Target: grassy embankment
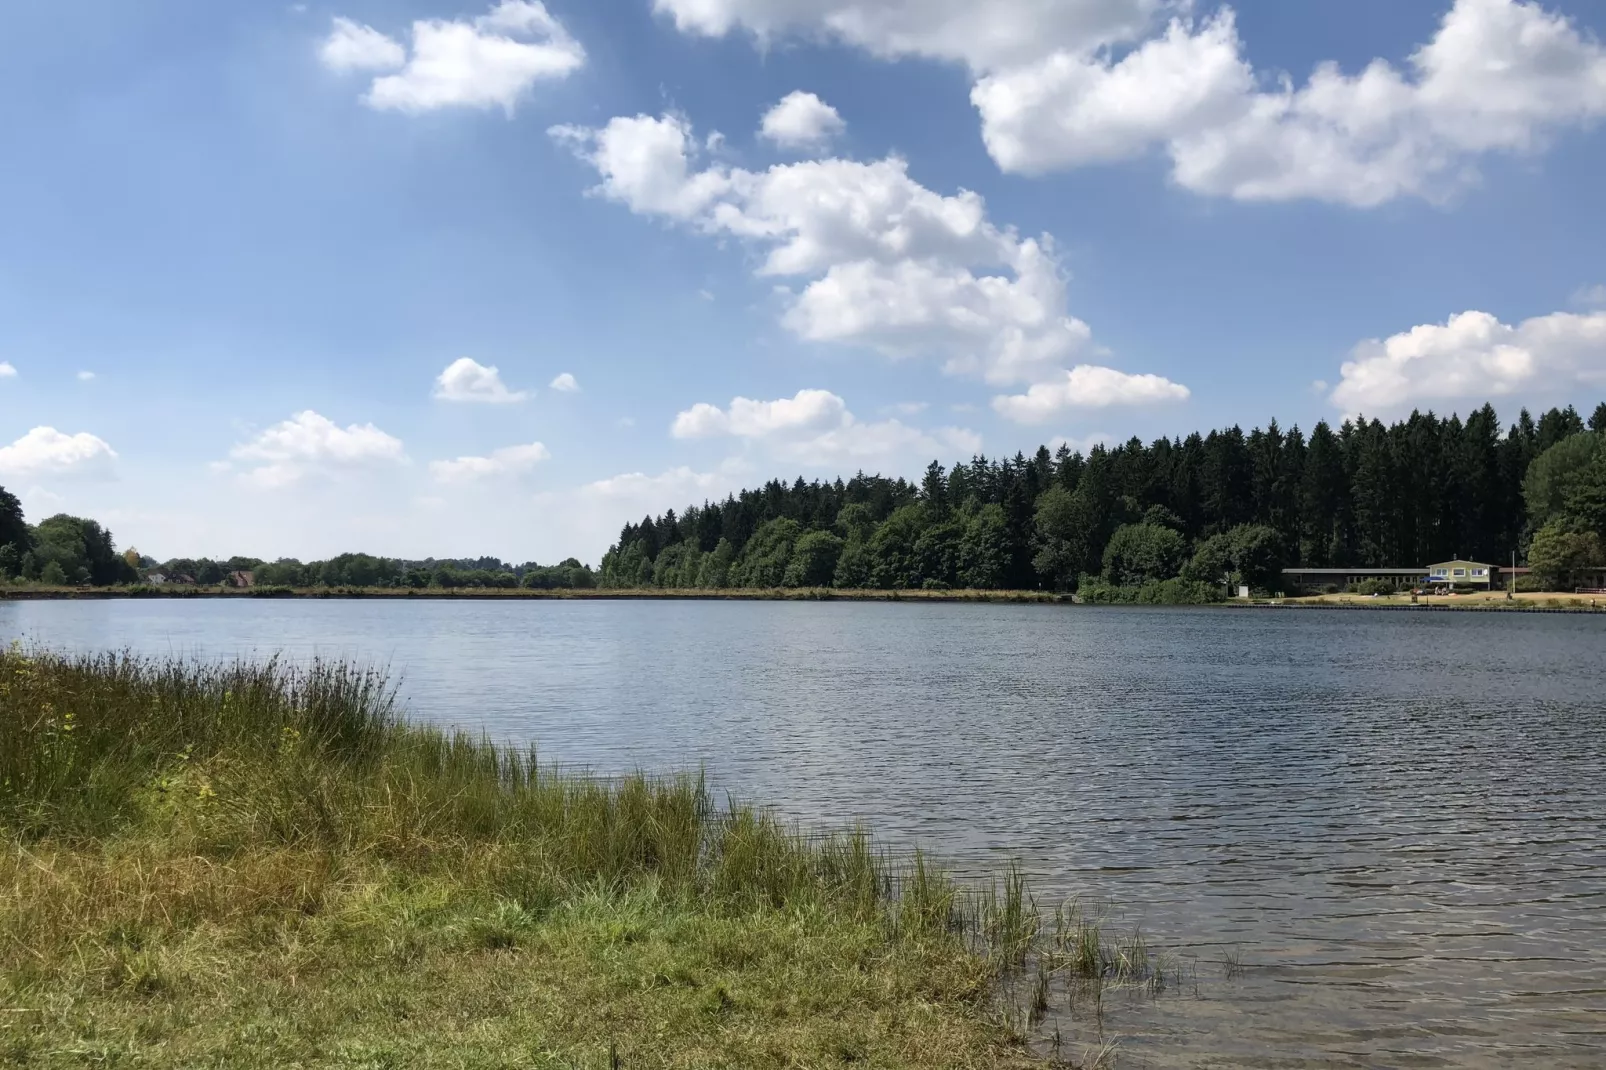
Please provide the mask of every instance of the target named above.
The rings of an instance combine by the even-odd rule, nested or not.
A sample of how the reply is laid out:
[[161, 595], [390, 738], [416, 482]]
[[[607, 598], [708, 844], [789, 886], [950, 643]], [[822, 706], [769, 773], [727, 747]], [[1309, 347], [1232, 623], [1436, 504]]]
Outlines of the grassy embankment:
[[[1506, 610], [1559, 609], [1588, 611], [1606, 609], [1606, 596], [1542, 592], [1518, 592], [1508, 600], [1505, 590], [1454, 595], [1421, 595], [1415, 604], [1429, 607], [1474, 610]], [[1370, 596], [1340, 593], [1286, 599], [1287, 604], [1315, 606], [1333, 605], [1367, 607], [1413, 605], [1411, 594]]]
[[402, 723], [383, 679], [339, 665], [206, 667], [105, 656], [79, 659], [13, 649], [0, 662], [0, 1065], [52, 1067], [97, 1064], [252, 1067], [1000, 1067], [1033, 1065], [1022, 1036], [1079, 984], [1164, 983], [1140, 942], [1112, 943], [1074, 912], [1044, 926], [1015, 876], [989, 889], [959, 889], [918, 856], [897, 863], [860, 834], [808, 837], [753, 808], [714, 806], [698, 779], [600, 781], [553, 774], [528, 755]]

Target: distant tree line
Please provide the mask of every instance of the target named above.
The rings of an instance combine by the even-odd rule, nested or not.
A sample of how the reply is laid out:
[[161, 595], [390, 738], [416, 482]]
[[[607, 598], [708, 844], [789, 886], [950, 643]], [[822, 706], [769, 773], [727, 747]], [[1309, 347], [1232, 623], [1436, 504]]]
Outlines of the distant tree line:
[[1055, 589], [1102, 601], [1205, 601], [1235, 583], [1275, 591], [1285, 567], [1414, 567], [1460, 557], [1502, 565], [1516, 552], [1548, 582], [1561, 585], [1572, 571], [1606, 563], [1606, 406], [1604, 402], [1586, 423], [1574, 408], [1552, 409], [1535, 421], [1526, 410], [1506, 429], [1489, 404], [1463, 419], [1418, 412], [1389, 426], [1375, 419], [1284, 430], [1275, 422], [1245, 434], [1240, 427], [1077, 452], [1064, 446], [1006, 459], [975, 458], [947, 469], [934, 461], [918, 483], [860, 473], [848, 481], [779, 482], [626, 526], [603, 559], [599, 582], [606, 588], [827, 587], [893, 589]]
[[26, 523], [20, 503], [16, 497], [0, 486], [0, 581], [22, 580], [52, 585], [112, 585], [137, 581], [137, 565], [116, 552], [112, 534], [94, 521], [62, 514], [53, 516], [32, 527]]
[[582, 589], [597, 586], [593, 569], [572, 558], [550, 567], [532, 563], [512, 565], [495, 558], [401, 560], [356, 553], [308, 563], [286, 558], [270, 562], [241, 555], [224, 560], [180, 558], [159, 562], [132, 549], [118, 554], [111, 533], [94, 521], [66, 515], [54, 516], [30, 527], [17, 498], [0, 487], [0, 582], [36, 583], [48, 586], [112, 586], [142, 583], [160, 576], [166, 583], [217, 586], [237, 581], [260, 587], [333, 588], [337, 587]]
[[596, 586], [593, 570], [572, 557], [553, 567], [531, 563], [512, 565], [495, 558], [404, 560], [354, 553], [307, 563], [289, 557], [270, 562], [241, 556], [222, 562], [209, 559], [173, 559], [158, 567], [168, 579], [211, 585], [226, 583], [231, 575], [247, 573], [255, 586], [302, 588], [371, 587], [375, 588], [448, 589], [473, 588], [576, 589]]

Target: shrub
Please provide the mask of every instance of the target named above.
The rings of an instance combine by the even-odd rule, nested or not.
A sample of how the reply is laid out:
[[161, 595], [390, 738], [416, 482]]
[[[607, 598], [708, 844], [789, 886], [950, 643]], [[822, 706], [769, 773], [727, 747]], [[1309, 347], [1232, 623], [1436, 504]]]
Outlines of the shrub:
[[1393, 581], [1379, 578], [1373, 578], [1351, 584], [1349, 589], [1350, 593], [1364, 596], [1383, 595], [1392, 595], [1398, 593], [1398, 588]]

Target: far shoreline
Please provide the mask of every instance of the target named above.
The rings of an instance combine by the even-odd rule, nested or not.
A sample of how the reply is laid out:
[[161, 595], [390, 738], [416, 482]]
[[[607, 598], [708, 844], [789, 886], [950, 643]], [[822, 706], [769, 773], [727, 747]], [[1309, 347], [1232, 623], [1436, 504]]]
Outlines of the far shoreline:
[[[1094, 609], [1106, 607], [1080, 601], [1072, 594], [1025, 590], [875, 590], [820, 588], [747, 589], [559, 589], [551, 590], [484, 588], [250, 588], [134, 586], [91, 588], [0, 587], [0, 601], [141, 600], [219, 599], [493, 601], [809, 601], [1071, 605]], [[1415, 603], [1405, 596], [1324, 595], [1277, 599], [1231, 600], [1189, 608], [1355, 610], [1550, 613], [1606, 613], [1606, 596], [1525, 592], [1508, 601], [1502, 591], [1484, 595], [1425, 596]]]

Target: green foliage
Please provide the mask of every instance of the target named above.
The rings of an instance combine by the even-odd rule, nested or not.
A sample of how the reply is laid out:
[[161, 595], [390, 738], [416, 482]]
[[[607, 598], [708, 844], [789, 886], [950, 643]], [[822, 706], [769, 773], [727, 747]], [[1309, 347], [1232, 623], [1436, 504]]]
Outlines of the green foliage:
[[1177, 576], [1186, 554], [1186, 543], [1181, 534], [1169, 528], [1153, 524], [1141, 523], [1122, 526], [1113, 534], [1105, 550], [1103, 560], [1103, 577], [1110, 585], [1140, 587], [1152, 581], [1161, 581]]
[[896, 511], [879, 526], [868, 545], [870, 587], [883, 590], [898, 590], [918, 588], [922, 579], [916, 547], [926, 525], [927, 515], [923, 505], [911, 504]]
[[1065, 591], [1076, 587], [1076, 578], [1089, 566], [1088, 544], [1091, 526], [1085, 498], [1073, 494], [1061, 486], [1052, 486], [1039, 497], [1036, 508], [1034, 566], [1055, 590]]
[[22, 554], [32, 547], [32, 535], [25, 521], [23, 512], [19, 500], [4, 488], [0, 486], [0, 548], [13, 548], [18, 560]]
[[1553, 591], [1570, 590], [1574, 585], [1575, 573], [1579, 570], [1599, 568], [1606, 565], [1606, 546], [1598, 532], [1574, 530], [1564, 521], [1555, 521], [1535, 533], [1529, 552], [1529, 561], [1541, 589]]
[[1010, 566], [1013, 547], [1003, 506], [988, 503], [973, 511], [966, 520], [960, 548], [959, 582], [962, 587], [979, 590], [999, 589], [1004, 586]]
[[41, 581], [52, 565], [56, 565], [62, 577], [57, 583], [72, 581], [105, 586], [132, 581], [138, 575], [116, 550], [111, 533], [92, 520], [60, 514], [42, 521], [32, 532], [32, 552], [39, 568]]
[[917, 482], [864, 475], [832, 482], [774, 481], [712, 503], [626, 525], [604, 562], [603, 583], [614, 586], [661, 585], [674, 570], [652, 568], [661, 554], [680, 562], [693, 543], [705, 555], [723, 539], [738, 559], [727, 581], [732, 587], [786, 582], [790, 556], [767, 533], [759, 549], [750, 545], [777, 520], [795, 523], [793, 543], [812, 532], [829, 532], [843, 540], [832, 580], [838, 588], [950, 588], [1074, 590], [1083, 574], [1100, 574], [1108, 585], [1136, 588], [1178, 576], [1213, 588], [1228, 582], [1270, 592], [1281, 590], [1283, 568], [1401, 567], [1463, 557], [1500, 563], [1525, 546], [1533, 530], [1523, 492], [1526, 477], [1545, 517], [1563, 516], [1574, 526], [1606, 534], [1606, 467], [1560, 463], [1591, 440], [1576, 410], [1554, 409], [1535, 418], [1525, 411], [1505, 429], [1487, 404], [1462, 418], [1419, 413], [1388, 426], [1376, 420], [1285, 430], [1274, 421], [1245, 433], [1240, 427], [1073, 452], [1067, 447], [1008, 458], [975, 457], [947, 468], [934, 461]]
[[1537, 457], [1529, 468], [1523, 483], [1523, 491], [1530, 519], [1535, 529], [1541, 528], [1567, 513], [1567, 500], [1577, 483], [1592, 469], [1606, 447], [1606, 437], [1592, 433], [1581, 433], [1563, 439]]
[[754, 534], [731, 571], [731, 586], [754, 588], [777, 588], [783, 585], [794, 546], [803, 532], [801, 524], [788, 518], [780, 518], [766, 523]]
[[1152, 581], [1138, 585], [1122, 585], [1112, 584], [1099, 577], [1083, 577], [1080, 582], [1079, 596], [1084, 603], [1100, 605], [1207, 605], [1223, 601], [1220, 588], [1178, 577]]
[[1399, 589], [1393, 581], [1380, 578], [1370, 578], [1350, 585], [1349, 592], [1361, 596], [1387, 596], [1397, 594]]
[[68, 578], [61, 564], [56, 560], [49, 560], [40, 573], [40, 582], [48, 586], [66, 586]]
[[701, 589], [723, 589], [730, 586], [730, 574], [736, 558], [735, 551], [729, 539], [721, 538], [712, 552], [703, 556], [699, 569], [696, 586]]
[[846, 542], [840, 555], [833, 582], [835, 587], [843, 589], [863, 589], [870, 586], [871, 574], [869, 549], [865, 540], [855, 537]]
[[1182, 571], [1183, 576], [1192, 581], [1219, 587], [1224, 583], [1231, 587], [1246, 585], [1256, 590], [1274, 591], [1280, 586], [1284, 564], [1281, 536], [1272, 528], [1262, 525], [1240, 525], [1232, 530], [1206, 539], [1197, 548], [1192, 558]]
[[828, 587], [832, 585], [845, 542], [832, 532], [812, 531], [801, 536], [794, 545], [782, 582], [785, 587]]

